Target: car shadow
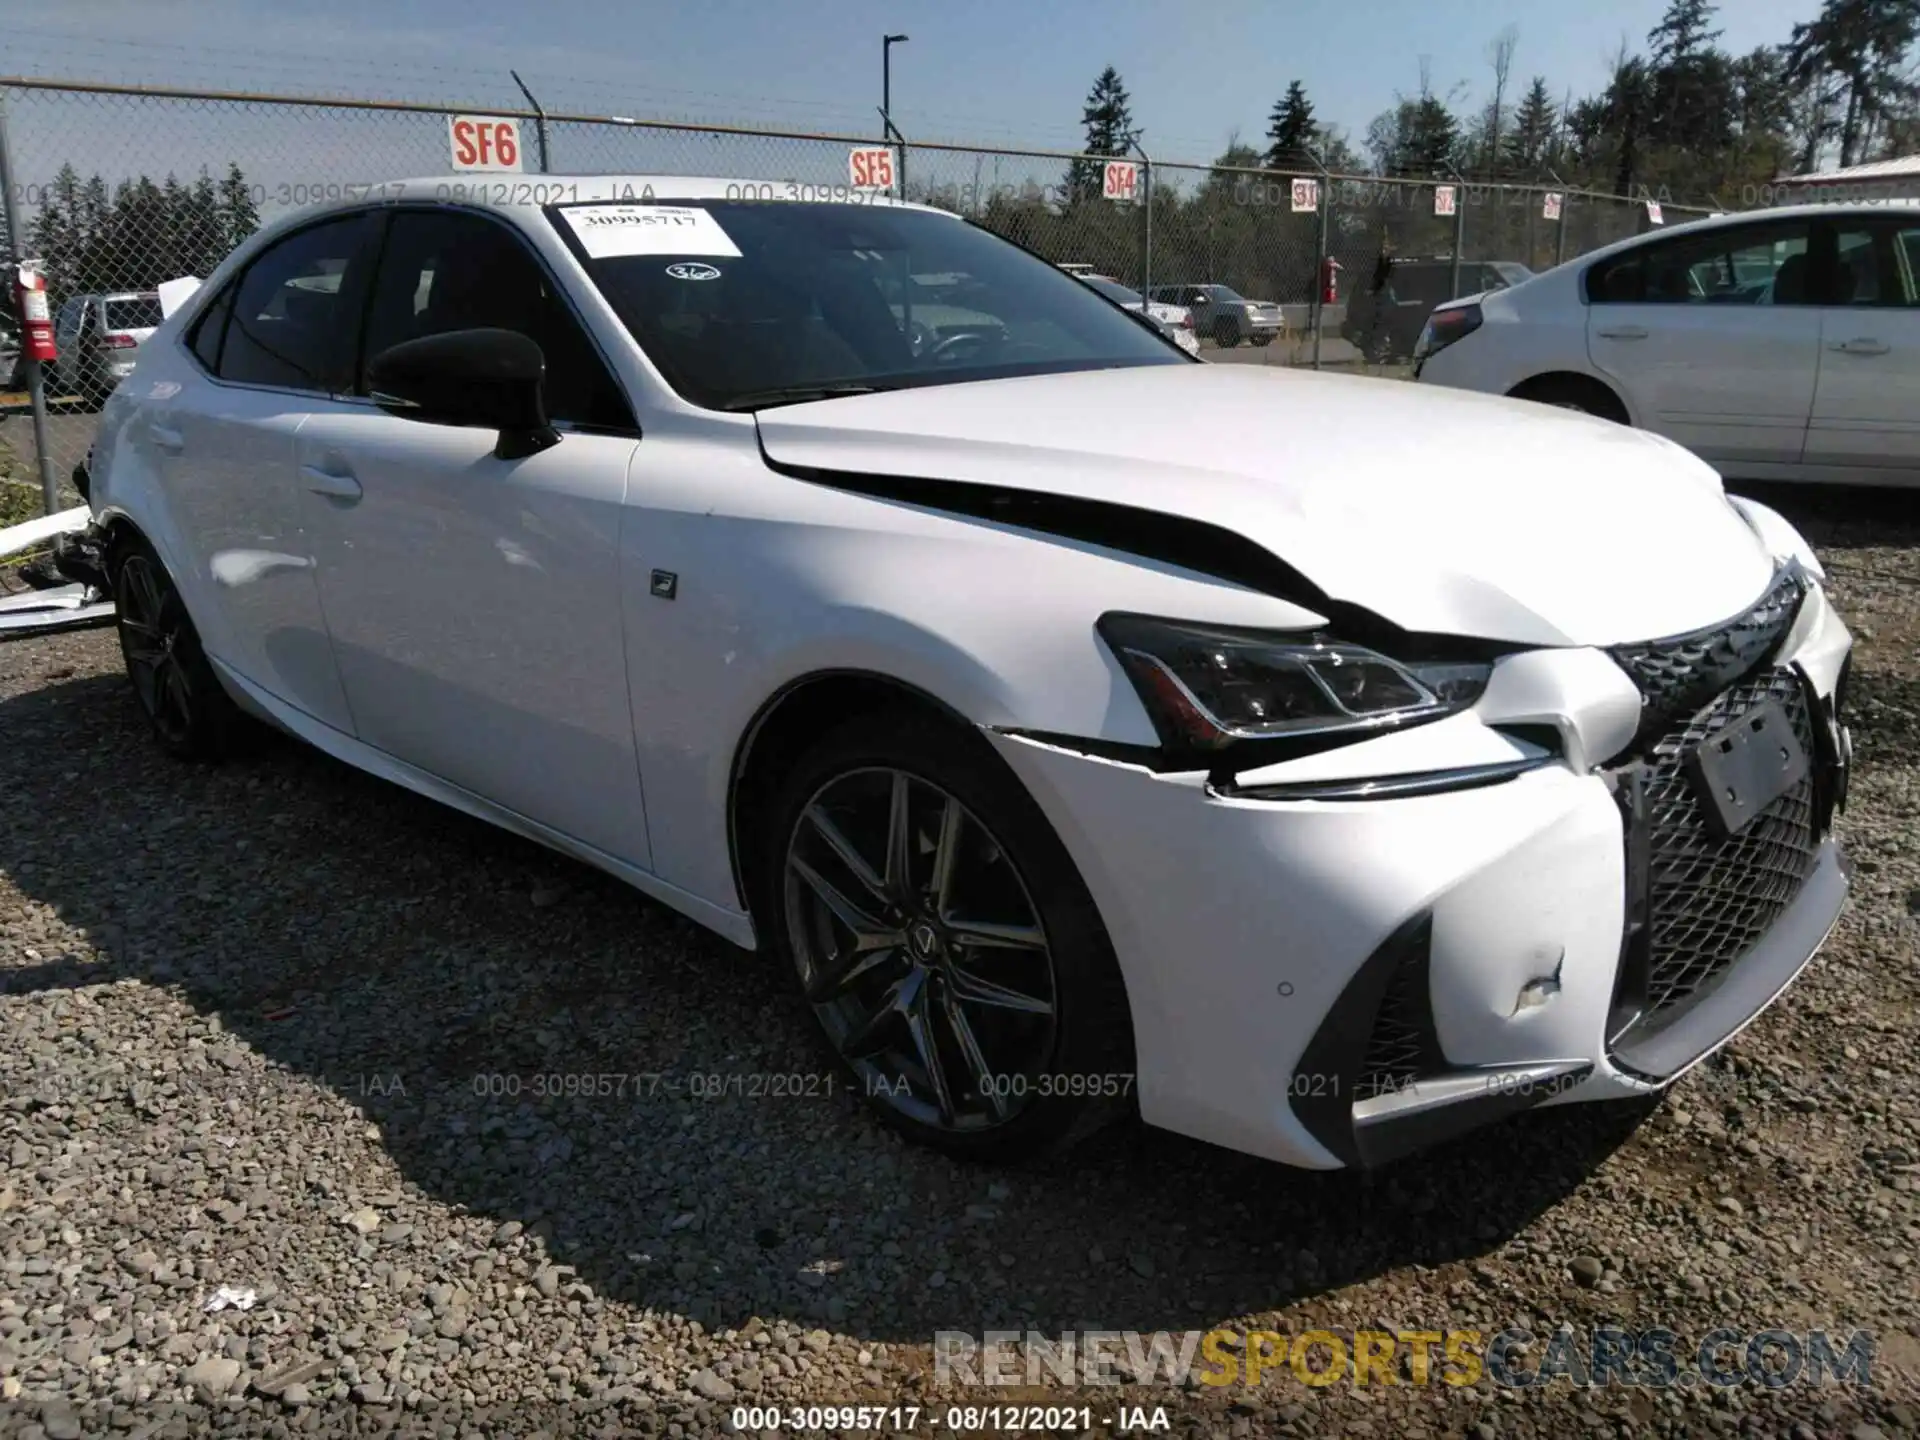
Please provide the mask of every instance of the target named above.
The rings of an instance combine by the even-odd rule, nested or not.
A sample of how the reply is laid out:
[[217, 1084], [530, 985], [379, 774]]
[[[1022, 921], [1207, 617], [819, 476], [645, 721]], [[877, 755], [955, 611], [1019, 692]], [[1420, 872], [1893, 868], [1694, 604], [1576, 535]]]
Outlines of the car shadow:
[[[843, 1089], [753, 1094], [736, 1076], [828, 1074], [801, 1007], [769, 967], [599, 873], [273, 736], [221, 767], [184, 766], [156, 752], [118, 675], [56, 679], [0, 703], [0, 782], [17, 822], [0, 827], [0, 872], [89, 941], [80, 952], [7, 962], [0, 979], [6, 998], [129, 981], [164, 988], [241, 1043], [240, 1055], [182, 1046], [181, 1071], [156, 1083], [299, 1110], [321, 1086], [364, 1113], [407, 1185], [490, 1226], [519, 1221], [601, 1299], [683, 1315], [714, 1328], [782, 1317], [876, 1340], [925, 1345], [937, 1329], [1203, 1328], [1310, 1298], [1403, 1266], [1437, 1266], [1493, 1251], [1576, 1188], [1633, 1131], [1650, 1106], [1582, 1106], [1523, 1116], [1371, 1176], [1298, 1172], [1128, 1122], [1063, 1155], [1014, 1170], [981, 1169], [903, 1144]], [[95, 1113], [125, 1107], [113, 1126], [151, 1124], [153, 1076], [103, 1073]], [[343, 1174], [284, 1204], [335, 1224], [366, 1201]], [[554, 1094], [536, 1094], [536, 1076], [626, 1076], [622, 1093]], [[361, 1251], [438, 1242], [378, 1233]], [[444, 1250], [413, 1265], [453, 1264]]]

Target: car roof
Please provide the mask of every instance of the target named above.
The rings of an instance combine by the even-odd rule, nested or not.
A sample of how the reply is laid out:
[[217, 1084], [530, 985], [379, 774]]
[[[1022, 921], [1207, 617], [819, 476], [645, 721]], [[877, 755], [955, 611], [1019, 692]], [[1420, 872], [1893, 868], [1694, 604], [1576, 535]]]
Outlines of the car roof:
[[1865, 215], [1883, 214], [1920, 216], [1920, 199], [1898, 199], [1807, 204], [1763, 207], [1711, 216], [1675, 225], [1664, 225], [1586, 253], [1571, 260], [1568, 264], [1584, 264], [1675, 234], [1700, 234], [1762, 221], [1802, 218], [1855, 218]]
[[960, 219], [953, 212], [871, 191], [857, 190], [843, 180], [823, 182], [644, 173], [530, 173], [473, 172], [417, 177], [365, 185], [355, 200], [400, 201], [413, 200], [452, 201], [506, 211], [524, 211], [552, 204], [597, 203], [671, 203], [689, 201], [772, 201], [784, 203], [851, 203], [914, 210]]

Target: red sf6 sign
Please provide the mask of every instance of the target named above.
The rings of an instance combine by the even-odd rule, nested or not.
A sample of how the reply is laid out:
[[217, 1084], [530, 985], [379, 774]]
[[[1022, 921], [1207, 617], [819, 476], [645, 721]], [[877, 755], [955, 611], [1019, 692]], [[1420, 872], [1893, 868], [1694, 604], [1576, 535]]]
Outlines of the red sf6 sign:
[[518, 124], [516, 120], [474, 115], [456, 115], [448, 117], [452, 166], [455, 171], [504, 171], [517, 172], [522, 170], [522, 154]]
[[889, 146], [853, 148], [849, 155], [849, 176], [851, 187], [861, 190], [891, 191], [895, 184], [895, 166], [894, 153]]

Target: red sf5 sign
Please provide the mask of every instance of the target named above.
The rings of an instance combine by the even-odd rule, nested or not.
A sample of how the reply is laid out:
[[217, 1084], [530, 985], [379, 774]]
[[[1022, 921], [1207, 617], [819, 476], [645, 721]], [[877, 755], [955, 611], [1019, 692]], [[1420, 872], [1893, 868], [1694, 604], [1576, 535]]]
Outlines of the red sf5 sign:
[[861, 190], [891, 191], [895, 184], [894, 152], [888, 147], [853, 148], [849, 155], [849, 177], [852, 188]]
[[455, 171], [522, 171], [522, 155], [518, 122], [514, 120], [472, 115], [449, 116], [449, 131], [452, 166]]

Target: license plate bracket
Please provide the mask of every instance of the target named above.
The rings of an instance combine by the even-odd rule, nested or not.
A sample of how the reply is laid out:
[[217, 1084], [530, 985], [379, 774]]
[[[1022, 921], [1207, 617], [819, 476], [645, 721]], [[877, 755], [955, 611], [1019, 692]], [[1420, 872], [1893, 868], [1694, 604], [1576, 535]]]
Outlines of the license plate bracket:
[[1809, 760], [1782, 705], [1769, 701], [1747, 712], [1698, 743], [1687, 755], [1685, 766], [1710, 830], [1721, 840], [1737, 834], [1762, 811], [1809, 774]]

